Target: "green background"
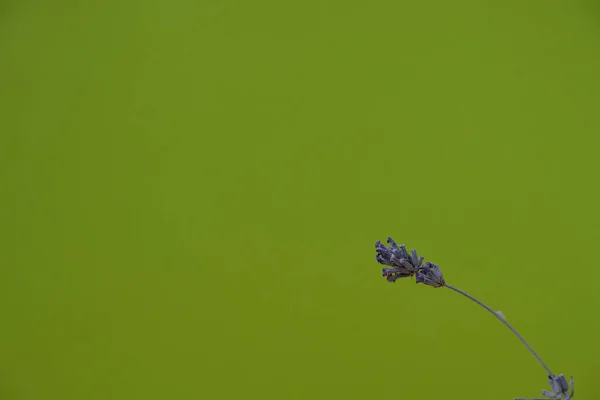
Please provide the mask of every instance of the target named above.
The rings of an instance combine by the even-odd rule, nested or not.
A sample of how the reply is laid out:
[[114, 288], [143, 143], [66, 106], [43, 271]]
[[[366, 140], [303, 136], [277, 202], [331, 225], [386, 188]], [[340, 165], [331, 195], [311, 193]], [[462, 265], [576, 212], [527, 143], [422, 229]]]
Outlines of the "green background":
[[374, 259], [374, 242], [390, 235], [441, 266], [447, 281], [501, 310], [556, 373], [576, 376], [579, 399], [593, 398], [600, 369], [598, 307], [598, 155], [600, 120], [600, 8], [591, 2], [539, 1], [480, 2], [316, 1], [0, 1], [0, 314], [0, 399], [507, 399], [536, 396], [547, 384], [544, 370], [509, 331], [484, 310], [452, 291], [417, 285], [408, 280], [386, 284]]

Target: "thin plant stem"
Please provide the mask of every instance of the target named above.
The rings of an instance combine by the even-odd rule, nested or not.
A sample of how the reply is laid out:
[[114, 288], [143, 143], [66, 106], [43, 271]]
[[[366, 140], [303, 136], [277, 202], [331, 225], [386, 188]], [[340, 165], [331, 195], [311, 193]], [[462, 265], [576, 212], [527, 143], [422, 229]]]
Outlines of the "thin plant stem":
[[534, 350], [516, 330], [503, 318], [496, 312], [488, 306], [482, 302], [463, 291], [446, 283], [444, 286], [454, 291], [459, 293], [480, 305], [491, 313], [512, 331], [513, 334], [518, 337], [518, 338], [536, 358], [538, 361], [549, 374], [549, 375], [553, 377], [555, 376], [548, 367]]

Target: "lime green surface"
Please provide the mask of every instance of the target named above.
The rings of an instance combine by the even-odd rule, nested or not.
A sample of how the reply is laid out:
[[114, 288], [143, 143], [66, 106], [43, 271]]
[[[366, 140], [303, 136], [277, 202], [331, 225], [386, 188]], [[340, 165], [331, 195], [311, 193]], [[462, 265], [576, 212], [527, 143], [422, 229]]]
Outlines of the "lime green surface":
[[418, 286], [407, 279], [390, 286], [381, 276], [372, 244], [390, 235], [440, 265], [448, 281], [502, 311], [556, 373], [576, 376], [578, 399], [595, 399], [599, 355], [598, 292], [599, 167], [600, 119], [600, 9], [591, 2], [532, 1], [488, 2], [208, 1], [32, 1], [0, 1], [0, 315], [0, 398], [4, 400], [187, 399], [501, 399], [537, 395], [547, 385], [544, 370], [509, 331], [481, 308], [449, 290]]

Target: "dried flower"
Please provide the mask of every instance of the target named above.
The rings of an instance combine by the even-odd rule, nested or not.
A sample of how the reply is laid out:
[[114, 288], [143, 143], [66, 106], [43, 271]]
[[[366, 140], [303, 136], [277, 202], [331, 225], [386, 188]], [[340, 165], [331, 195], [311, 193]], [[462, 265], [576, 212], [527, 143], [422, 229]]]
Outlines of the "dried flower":
[[[552, 400], [571, 400], [574, 395], [574, 382], [572, 376], [569, 385], [562, 374], [554, 375], [548, 367], [534, 350], [516, 330], [507, 321], [502, 313], [494, 310], [482, 302], [465, 292], [445, 282], [443, 275], [438, 265], [427, 261], [423, 266], [423, 257], [418, 258], [416, 250], [412, 250], [410, 257], [404, 245], [398, 246], [392, 238], [388, 237], [387, 241], [390, 246], [389, 248], [377, 241], [375, 247], [377, 251], [376, 259], [379, 263], [392, 267], [382, 269], [382, 275], [390, 282], [395, 282], [397, 279], [416, 275], [416, 283], [420, 283], [437, 288], [445, 287], [458, 293], [468, 298], [490, 312], [508, 328], [527, 348], [548, 373], [551, 391], [542, 390], [542, 394]], [[521, 399], [514, 400], [544, 400], [542, 399]]]

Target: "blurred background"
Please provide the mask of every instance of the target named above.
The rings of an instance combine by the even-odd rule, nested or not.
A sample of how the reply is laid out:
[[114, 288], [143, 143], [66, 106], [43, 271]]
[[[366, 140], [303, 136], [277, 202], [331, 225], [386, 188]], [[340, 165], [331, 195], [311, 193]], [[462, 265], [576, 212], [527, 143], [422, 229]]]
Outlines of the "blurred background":
[[475, 304], [450, 290], [418, 286], [409, 279], [387, 284], [375, 259], [374, 242], [390, 236], [441, 266], [447, 281], [502, 311], [556, 374], [575, 375], [579, 399], [592, 399], [600, 366], [596, 249], [600, 224], [598, 178], [600, 75], [600, 7], [592, 2], [534, 1], [479, 2], [317, 1], [72, 1], [0, 1], [0, 313], [0, 398], [8, 400], [59, 399], [507, 399], [538, 396], [547, 385], [546, 373], [506, 327]]

